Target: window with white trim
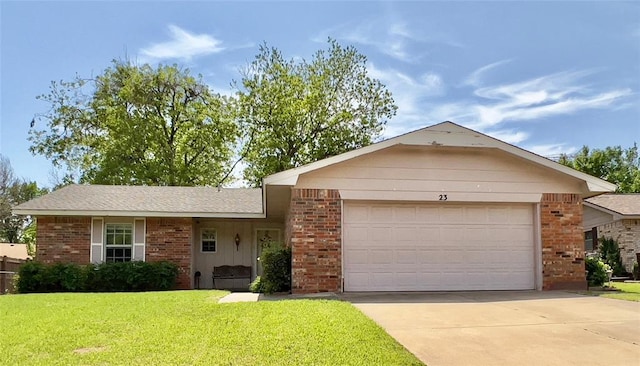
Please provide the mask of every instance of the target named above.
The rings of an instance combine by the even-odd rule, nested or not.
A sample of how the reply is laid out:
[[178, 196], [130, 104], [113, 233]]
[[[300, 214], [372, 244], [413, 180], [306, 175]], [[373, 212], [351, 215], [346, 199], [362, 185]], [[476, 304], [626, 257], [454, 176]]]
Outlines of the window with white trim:
[[215, 229], [201, 229], [201, 252], [208, 252], [212, 253], [216, 252], [217, 240], [217, 233]]
[[128, 262], [132, 260], [133, 238], [133, 224], [105, 224], [105, 262]]

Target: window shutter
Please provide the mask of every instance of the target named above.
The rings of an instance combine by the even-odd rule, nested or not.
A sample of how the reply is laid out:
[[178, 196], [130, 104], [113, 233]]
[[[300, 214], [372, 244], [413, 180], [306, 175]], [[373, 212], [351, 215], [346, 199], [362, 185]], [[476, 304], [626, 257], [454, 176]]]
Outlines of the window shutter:
[[133, 252], [133, 260], [138, 261], [145, 261], [145, 231], [146, 222], [144, 218], [140, 219], [134, 219], [134, 229]]
[[90, 262], [94, 264], [98, 264], [103, 262], [104, 249], [103, 246], [104, 239], [103, 228], [103, 218], [92, 218], [91, 225], [91, 234], [90, 257]]

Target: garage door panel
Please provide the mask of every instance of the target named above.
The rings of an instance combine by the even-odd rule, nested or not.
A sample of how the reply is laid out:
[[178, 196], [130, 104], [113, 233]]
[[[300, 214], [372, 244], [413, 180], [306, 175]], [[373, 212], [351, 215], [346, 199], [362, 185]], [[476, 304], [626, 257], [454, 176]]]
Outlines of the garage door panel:
[[533, 213], [531, 208], [523, 207], [515, 207], [510, 210], [509, 215], [509, 222], [513, 224], [517, 224], [528, 225], [532, 222], [533, 218]]
[[389, 251], [385, 248], [386, 249], [381, 249], [377, 250], [373, 249], [368, 252], [370, 260], [371, 265], [372, 264], [389, 264], [393, 263], [393, 257], [389, 255]]
[[395, 217], [396, 221], [402, 222], [413, 223], [417, 221], [416, 218], [416, 207], [397, 207], [395, 210]]
[[369, 240], [376, 242], [384, 242], [388, 244], [392, 242], [394, 238], [393, 235], [393, 227], [389, 226], [371, 226], [367, 228], [367, 230], [369, 236]]
[[419, 241], [419, 236], [417, 233], [417, 229], [415, 226], [406, 227], [398, 227], [394, 228], [393, 232], [395, 233], [393, 237], [394, 241], [410, 241], [412, 242]]
[[460, 242], [464, 242], [464, 230], [460, 230], [462, 228], [451, 225], [447, 225], [440, 228], [440, 237], [443, 242], [449, 243]]
[[443, 263], [446, 259], [446, 255], [439, 249], [435, 248], [421, 248], [417, 251], [416, 258], [418, 264], [430, 265]]
[[395, 281], [394, 274], [390, 271], [386, 272], [385, 270], [381, 272], [372, 272], [369, 277], [371, 282], [370, 281], [369, 285], [391, 287], [394, 285]]
[[[355, 272], [351, 272], [348, 281], [349, 285], [353, 288], [363, 289], [370, 288], [369, 280], [370, 276], [369, 272], [359, 272], [353, 271]], [[345, 281], [345, 285], [348, 283]], [[359, 291], [358, 289], [354, 291]]]
[[370, 222], [377, 223], [384, 222], [388, 222], [393, 216], [393, 208], [385, 206], [373, 206], [370, 211], [369, 215], [370, 219]]
[[440, 222], [445, 223], [451, 222], [455, 222], [459, 221], [464, 214], [463, 207], [441, 206], [440, 213]]
[[417, 263], [417, 259], [416, 250], [402, 249], [400, 249], [395, 251], [395, 255], [396, 263], [401, 264], [415, 264]]
[[434, 226], [421, 226], [416, 229], [418, 233], [419, 238], [424, 242], [435, 241], [439, 241], [440, 239], [440, 230], [438, 227]]
[[438, 222], [439, 220], [440, 213], [438, 208], [434, 206], [417, 206], [416, 209], [416, 222]]
[[418, 277], [417, 273], [413, 272], [401, 272], [395, 274], [395, 283], [399, 286], [409, 286], [414, 287], [418, 285]]
[[467, 224], [483, 224], [487, 223], [488, 219], [487, 214], [487, 209], [484, 207], [469, 207], [464, 210], [464, 219]]
[[487, 222], [492, 223], [508, 223], [510, 218], [510, 214], [511, 209], [508, 207], [488, 207], [487, 210]]
[[410, 291], [534, 289], [533, 234], [533, 210], [531, 205], [489, 204], [485, 205], [441, 204], [372, 204], [346, 202], [344, 224], [344, 266], [346, 291]]
[[345, 218], [348, 218], [348, 223], [367, 223], [370, 221], [368, 215], [369, 211], [369, 207], [364, 205], [350, 205], [345, 207]]
[[344, 262], [345, 266], [350, 268], [354, 268], [353, 266], [361, 264], [365, 265], [369, 264], [368, 255], [368, 250], [364, 249], [349, 249], [344, 252]]

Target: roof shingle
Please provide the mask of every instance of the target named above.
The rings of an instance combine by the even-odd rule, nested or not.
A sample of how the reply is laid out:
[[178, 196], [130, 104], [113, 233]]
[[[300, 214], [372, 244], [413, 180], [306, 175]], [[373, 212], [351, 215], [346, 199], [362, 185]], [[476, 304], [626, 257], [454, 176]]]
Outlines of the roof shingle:
[[54, 211], [128, 213], [141, 213], [178, 214], [259, 214], [263, 213], [262, 202], [262, 189], [238, 188], [191, 187], [153, 186], [120, 186], [98, 185], [70, 185], [15, 207], [13, 211]]
[[589, 198], [585, 201], [617, 213], [624, 215], [640, 215], [640, 194], [605, 194]]

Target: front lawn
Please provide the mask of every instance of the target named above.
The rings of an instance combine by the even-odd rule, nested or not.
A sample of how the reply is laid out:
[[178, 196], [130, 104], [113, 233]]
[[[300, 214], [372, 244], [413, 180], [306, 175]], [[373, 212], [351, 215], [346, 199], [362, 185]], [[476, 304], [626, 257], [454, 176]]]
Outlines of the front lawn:
[[611, 286], [621, 290], [621, 292], [606, 292], [600, 295], [600, 296], [604, 297], [624, 300], [631, 301], [635, 301], [640, 302], [640, 283], [632, 283], [612, 282]]
[[374, 323], [349, 303], [329, 300], [293, 300], [251, 303], [217, 304], [217, 300], [227, 293], [220, 291], [175, 291], [171, 292], [125, 293], [100, 294], [96, 293], [72, 293], [13, 295], [0, 296], [0, 322], [3, 335], [0, 350], [0, 363], [15, 365], [35, 364], [44, 365], [100, 364], [117, 365], [299, 365], [309, 364], [340, 365], [421, 365], [419, 361]]

